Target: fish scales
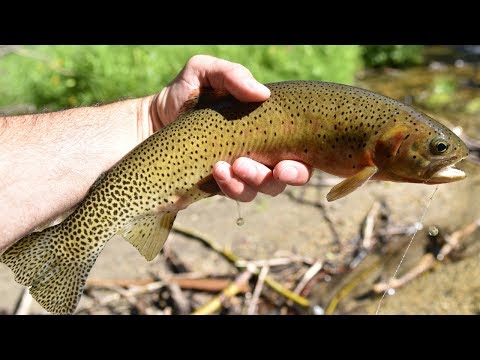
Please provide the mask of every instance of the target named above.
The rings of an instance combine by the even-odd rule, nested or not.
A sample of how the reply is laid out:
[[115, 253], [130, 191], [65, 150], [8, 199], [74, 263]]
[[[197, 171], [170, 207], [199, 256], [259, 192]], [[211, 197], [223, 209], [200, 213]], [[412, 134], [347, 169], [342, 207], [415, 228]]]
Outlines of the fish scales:
[[447, 128], [429, 117], [400, 102], [366, 90], [339, 84], [311, 81], [291, 81], [266, 85], [271, 89], [271, 98], [261, 103], [242, 103], [225, 94], [201, 95], [179, 119], [152, 135], [130, 152], [110, 170], [101, 176], [75, 211], [60, 224], [23, 238], [0, 256], [0, 260], [11, 268], [17, 282], [30, 287], [30, 291], [36, 300], [49, 311], [55, 313], [72, 313], [76, 308], [90, 270], [106, 243], [117, 233], [133, 244], [150, 261], [160, 252], [178, 212], [194, 202], [219, 193], [219, 189], [211, 176], [213, 165], [220, 159], [231, 163], [238, 157], [246, 156], [272, 167], [278, 162], [285, 159], [297, 160], [332, 174], [348, 178], [333, 189], [327, 198], [331, 201], [346, 195], [370, 179], [412, 182], [438, 183], [459, 180], [466, 175], [451, 166], [468, 155], [468, 150], [461, 140]]

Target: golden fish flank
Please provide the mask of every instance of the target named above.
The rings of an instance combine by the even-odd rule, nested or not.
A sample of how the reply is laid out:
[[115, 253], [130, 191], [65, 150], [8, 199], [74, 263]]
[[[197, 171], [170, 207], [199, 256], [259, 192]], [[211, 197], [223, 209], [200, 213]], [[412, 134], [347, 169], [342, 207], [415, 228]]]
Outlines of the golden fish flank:
[[347, 178], [334, 187], [327, 196], [329, 201], [338, 199], [353, 191], [370, 179], [392, 181], [430, 183], [434, 184], [455, 181], [464, 178], [465, 174], [452, 166], [469, 154], [464, 143], [446, 127], [408, 106], [386, 97], [358, 88], [330, 83], [307, 81], [292, 81], [266, 85], [271, 89], [271, 97], [263, 103], [240, 103], [229, 95], [204, 92], [179, 119], [140, 144], [98, 180], [76, 211], [60, 224], [23, 238], [0, 256], [0, 260], [11, 268], [17, 282], [30, 287], [31, 294], [47, 310], [54, 313], [71, 313], [75, 310], [83, 290], [87, 276], [97, 257], [109, 239], [117, 233], [133, 244], [147, 260], [152, 260], [160, 251], [169, 233], [178, 211], [199, 200], [220, 192], [211, 174], [212, 166], [219, 160], [233, 161], [240, 156], [247, 156], [271, 166], [283, 159], [300, 160], [318, 169]]

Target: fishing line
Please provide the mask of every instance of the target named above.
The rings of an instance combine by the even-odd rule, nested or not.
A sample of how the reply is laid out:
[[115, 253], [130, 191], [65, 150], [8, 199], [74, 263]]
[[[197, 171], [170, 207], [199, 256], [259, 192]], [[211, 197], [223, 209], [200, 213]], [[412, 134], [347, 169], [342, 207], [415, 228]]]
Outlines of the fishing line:
[[[389, 280], [387, 284], [391, 284], [395, 278], [404, 260], [409, 249], [410, 248], [417, 233], [421, 228], [420, 226], [415, 226], [415, 230], [411, 238], [395, 271], [393, 275]], [[437, 191], [439, 186], [437, 185], [434, 190], [431, 196], [429, 197], [428, 202], [424, 210], [419, 222], [423, 226], [423, 221], [425, 216], [434, 196]], [[383, 293], [376, 310], [375, 315], [378, 315], [380, 310], [381, 305], [386, 295], [392, 288], [388, 287]]]

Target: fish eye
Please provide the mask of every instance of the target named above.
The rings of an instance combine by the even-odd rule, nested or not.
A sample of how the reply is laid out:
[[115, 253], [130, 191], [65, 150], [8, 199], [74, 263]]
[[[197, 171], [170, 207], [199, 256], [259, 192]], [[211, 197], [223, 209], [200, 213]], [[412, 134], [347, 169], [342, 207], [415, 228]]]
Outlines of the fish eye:
[[436, 155], [439, 155], [444, 153], [448, 148], [448, 143], [442, 138], [436, 138], [431, 141], [430, 146], [431, 152]]

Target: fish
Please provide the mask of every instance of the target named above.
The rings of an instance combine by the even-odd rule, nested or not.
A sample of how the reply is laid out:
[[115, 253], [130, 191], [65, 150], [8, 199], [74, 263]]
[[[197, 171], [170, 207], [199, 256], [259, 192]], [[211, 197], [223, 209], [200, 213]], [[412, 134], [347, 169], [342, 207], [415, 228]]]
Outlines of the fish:
[[272, 168], [280, 161], [287, 159], [300, 161], [312, 167], [345, 179], [331, 189], [327, 196], [327, 201], [335, 201], [358, 189], [369, 180], [432, 184], [447, 183], [464, 179], [466, 174], [454, 166], [469, 155], [468, 147], [449, 128], [410, 106], [369, 90], [341, 84], [302, 80], [266, 84], [271, 92], [270, 98], [262, 102], [240, 102], [227, 93], [205, 89], [187, 102], [177, 120], [148, 137], [98, 178], [74, 212], [59, 224], [28, 235], [17, 242], [0, 255], [0, 261], [12, 270], [18, 283], [30, 287], [30, 293], [47, 311], [56, 314], [71, 314], [76, 310], [90, 270], [107, 242], [116, 234], [130, 242], [149, 262], [159, 254], [170, 232], [178, 212], [199, 200], [222, 193], [212, 175], [213, 164], [221, 160], [231, 163], [241, 156], [249, 157]]

